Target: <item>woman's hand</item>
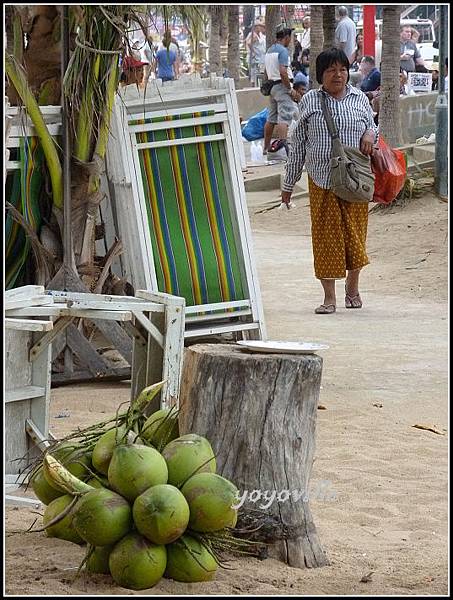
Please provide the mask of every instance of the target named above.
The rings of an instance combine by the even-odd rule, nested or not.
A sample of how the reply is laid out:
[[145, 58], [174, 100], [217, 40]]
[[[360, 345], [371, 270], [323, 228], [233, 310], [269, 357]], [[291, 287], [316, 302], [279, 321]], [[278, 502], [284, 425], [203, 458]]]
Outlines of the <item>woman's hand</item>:
[[281, 200], [282, 204], [286, 204], [286, 205], [289, 210], [289, 205], [291, 201], [291, 198], [292, 192], [282, 191], [281, 194]]
[[366, 131], [363, 135], [360, 142], [360, 149], [363, 154], [369, 156], [373, 153], [373, 146], [375, 137], [374, 132], [370, 131]]

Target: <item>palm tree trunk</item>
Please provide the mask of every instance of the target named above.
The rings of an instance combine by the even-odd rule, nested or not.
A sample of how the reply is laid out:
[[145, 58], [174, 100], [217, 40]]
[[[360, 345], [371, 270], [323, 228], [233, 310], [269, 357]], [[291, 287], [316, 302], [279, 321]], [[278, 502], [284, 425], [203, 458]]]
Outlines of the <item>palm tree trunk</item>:
[[274, 43], [275, 39], [276, 27], [280, 24], [281, 20], [281, 7], [278, 5], [267, 5], [266, 8], [265, 22], [266, 30], [266, 47], [267, 49]]
[[223, 12], [223, 5], [211, 5], [209, 10], [210, 14], [210, 23], [209, 46], [209, 60], [210, 72], [211, 74], [216, 73], [217, 75], [221, 74], [220, 36], [221, 20]]
[[248, 36], [253, 26], [255, 18], [255, 7], [252, 5], [243, 5], [242, 8], [243, 17], [244, 39]]
[[[294, 26], [294, 19], [295, 5], [286, 5], [284, 15], [286, 25], [291, 28]], [[293, 37], [292, 35], [290, 44], [288, 48], [291, 58], [294, 54], [294, 35]]]
[[310, 18], [310, 65], [309, 69], [310, 83], [311, 88], [316, 89], [320, 87], [316, 80], [316, 58], [322, 50], [324, 37], [323, 32], [323, 7], [319, 5], [311, 5]]
[[323, 50], [334, 47], [335, 43], [335, 32], [336, 28], [335, 9], [335, 5], [327, 5], [323, 7], [323, 33], [324, 37]]
[[228, 55], [227, 66], [230, 77], [234, 79], [235, 83], [239, 82], [240, 56], [239, 33], [239, 6], [235, 5], [230, 5], [228, 15]]
[[399, 78], [400, 56], [400, 41], [399, 37], [400, 25], [400, 14], [403, 6], [384, 6], [383, 13], [382, 51], [381, 70], [381, 104], [379, 114], [379, 125], [381, 133], [389, 145], [393, 147], [398, 146], [401, 140], [400, 135], [399, 110]]

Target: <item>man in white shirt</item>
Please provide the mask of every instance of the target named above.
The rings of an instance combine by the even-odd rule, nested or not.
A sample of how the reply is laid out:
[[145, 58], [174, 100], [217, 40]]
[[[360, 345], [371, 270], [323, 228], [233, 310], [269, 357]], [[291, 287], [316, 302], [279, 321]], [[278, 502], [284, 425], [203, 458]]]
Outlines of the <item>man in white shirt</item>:
[[335, 43], [336, 47], [344, 51], [350, 62], [355, 49], [356, 39], [356, 26], [353, 20], [348, 17], [348, 9], [344, 6], [340, 6], [338, 9], [339, 20], [335, 32]]
[[302, 51], [310, 48], [310, 17], [304, 17], [303, 22], [302, 20], [303, 29], [304, 29], [301, 35], [299, 40], [301, 45]]
[[264, 70], [264, 59], [266, 52], [266, 46], [265, 25], [262, 20], [258, 19], [255, 23], [245, 42], [247, 49], [247, 56], [249, 64], [250, 74], [250, 79], [254, 85], [257, 85], [257, 78]]
[[292, 121], [295, 105], [298, 95], [292, 88], [293, 75], [290, 65], [290, 56], [288, 50], [294, 29], [288, 27], [282, 23], [276, 28], [276, 40], [274, 44], [269, 47], [265, 56], [265, 72], [267, 79], [275, 82], [270, 92], [270, 103], [269, 112], [264, 130], [264, 147], [263, 152], [266, 153], [269, 149], [273, 131], [278, 122], [282, 130], [281, 138], [286, 140], [288, 127]]

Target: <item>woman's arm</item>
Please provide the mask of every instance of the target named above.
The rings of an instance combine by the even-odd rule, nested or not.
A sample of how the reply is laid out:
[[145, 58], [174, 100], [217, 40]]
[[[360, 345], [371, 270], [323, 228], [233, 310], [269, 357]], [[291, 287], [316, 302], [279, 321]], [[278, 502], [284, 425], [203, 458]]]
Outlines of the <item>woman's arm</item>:
[[298, 122], [293, 134], [290, 153], [286, 167], [285, 174], [282, 186], [282, 202], [289, 203], [293, 189], [296, 183], [301, 177], [306, 155], [306, 121], [301, 118]]

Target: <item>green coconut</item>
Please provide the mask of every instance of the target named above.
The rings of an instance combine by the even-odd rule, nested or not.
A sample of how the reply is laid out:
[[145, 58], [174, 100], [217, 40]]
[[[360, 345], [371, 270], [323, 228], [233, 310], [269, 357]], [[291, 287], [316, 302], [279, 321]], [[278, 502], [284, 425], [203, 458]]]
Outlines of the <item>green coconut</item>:
[[149, 442], [154, 446], [159, 449], [163, 447], [171, 441], [175, 439], [179, 436], [179, 432], [177, 411], [174, 409], [161, 409], [150, 415], [144, 424], [141, 433], [141, 438]]
[[87, 484], [97, 489], [104, 488], [110, 489], [110, 485], [107, 477], [101, 476], [103, 475], [98, 475], [97, 477], [93, 477], [86, 481]]
[[139, 495], [152, 486], [167, 483], [168, 475], [168, 471], [166, 463], [161, 454], [156, 449], [143, 445], [135, 444], [117, 446], [114, 450], [108, 471], [108, 479], [112, 488], [130, 501], [133, 502]]
[[[68, 442], [66, 442], [54, 451], [50, 451], [50, 454], [57, 460], [72, 474], [80, 480], [85, 480], [91, 475], [86, 467], [91, 467], [91, 452], [88, 452]], [[59, 488], [55, 482], [48, 478], [45, 470], [44, 469], [43, 474], [48, 484], [54, 488], [65, 493], [65, 489]]]
[[91, 573], [106, 574], [110, 574], [109, 565], [109, 560], [110, 554], [114, 546], [109, 544], [108, 546], [94, 547], [92, 552], [87, 560], [86, 565], [86, 570]]
[[114, 544], [130, 531], [132, 524], [131, 508], [126, 499], [113, 491], [101, 487], [85, 493], [77, 504], [73, 519], [75, 529], [85, 541], [94, 546], [104, 546]]
[[234, 527], [237, 520], [237, 509], [231, 507], [237, 503], [238, 490], [235, 485], [221, 476], [213, 473], [201, 473], [193, 476], [185, 483], [181, 490], [189, 505], [190, 511], [189, 527], [194, 531], [203, 532], [214, 532], [229, 527]]
[[177, 438], [166, 445], [162, 452], [168, 467], [168, 483], [177, 487], [179, 487], [193, 475], [197, 473], [215, 473], [216, 467], [216, 463], [214, 453], [210, 443], [207, 439], [196, 434], [187, 434]]
[[[110, 430], [101, 436], [93, 448], [92, 457], [92, 466], [100, 473], [107, 476], [108, 472], [108, 469], [112, 456], [114, 450], [117, 445], [124, 443], [124, 436], [127, 428], [124, 425]], [[133, 442], [136, 436], [132, 431], [128, 432], [127, 441]]]
[[55, 524], [48, 527], [45, 526], [49, 523], [64, 511], [69, 505], [73, 501], [73, 497], [69, 494], [65, 494], [51, 501], [44, 511], [43, 520], [43, 524], [46, 529], [46, 533], [48, 537], [54, 537], [81, 545], [84, 541], [75, 529], [73, 519], [75, 512], [75, 507], [71, 510], [69, 514]]
[[167, 559], [167, 553], [165, 545], [155, 545], [143, 536], [137, 533], [130, 533], [115, 545], [115, 546], [110, 554], [109, 563], [110, 572], [115, 582], [126, 589], [139, 590], [147, 589], [153, 587], [161, 578], [165, 571]]
[[188, 524], [190, 515], [188, 503], [181, 492], [176, 487], [166, 484], [152, 486], [136, 498], [133, 507], [133, 516], [134, 522], [139, 532], [152, 542], [156, 544], [168, 544], [179, 538], [184, 532]]
[[207, 547], [202, 544], [192, 536], [186, 534], [175, 542], [167, 546], [167, 567], [165, 573], [166, 577], [182, 582], [199, 582], [212, 580], [215, 576], [218, 566], [216, 560]]
[[65, 492], [58, 490], [54, 487], [50, 485], [44, 475], [43, 469], [41, 466], [31, 480], [31, 485], [35, 495], [43, 504], [47, 505], [57, 498], [62, 496]]

